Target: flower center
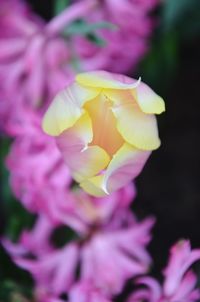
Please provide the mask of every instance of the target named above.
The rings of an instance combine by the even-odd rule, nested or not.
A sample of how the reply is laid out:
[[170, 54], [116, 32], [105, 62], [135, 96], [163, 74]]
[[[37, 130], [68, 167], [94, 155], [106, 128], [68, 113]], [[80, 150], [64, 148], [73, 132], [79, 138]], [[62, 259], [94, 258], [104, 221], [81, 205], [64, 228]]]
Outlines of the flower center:
[[89, 114], [92, 121], [93, 135], [93, 139], [90, 145], [95, 145], [99, 146], [105, 150], [112, 157], [122, 145], [124, 141], [122, 137], [119, 133], [116, 126], [116, 119], [113, 114], [111, 109], [112, 103], [102, 92], [98, 97], [87, 103], [86, 102], [85, 108]]

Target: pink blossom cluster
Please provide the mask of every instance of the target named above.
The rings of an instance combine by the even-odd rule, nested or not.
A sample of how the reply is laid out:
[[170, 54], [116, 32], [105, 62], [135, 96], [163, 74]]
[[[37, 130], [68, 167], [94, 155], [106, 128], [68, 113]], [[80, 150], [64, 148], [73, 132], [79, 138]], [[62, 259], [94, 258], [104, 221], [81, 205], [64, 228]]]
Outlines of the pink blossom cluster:
[[[34, 280], [34, 302], [111, 302], [123, 291], [127, 281], [132, 280], [135, 289], [128, 298], [128, 302], [146, 301], [151, 302], [195, 302], [200, 296], [200, 292], [196, 288], [196, 277], [190, 266], [200, 258], [200, 250], [191, 250], [189, 241], [181, 241], [172, 247], [167, 267], [164, 272], [164, 280], [163, 284], [148, 275], [152, 262], [147, 246], [151, 239], [151, 230], [155, 220], [151, 216], [140, 222], [129, 208], [136, 194], [134, 186], [129, 185], [105, 197], [99, 198], [91, 197], [73, 184], [70, 173], [61, 156], [53, 139], [41, 131], [41, 119], [45, 109], [55, 93], [69, 83], [76, 72], [72, 60], [77, 60], [79, 70], [87, 70], [103, 69], [119, 72], [127, 72], [133, 69], [148, 48], [148, 39], [152, 30], [152, 20], [148, 15], [158, 2], [154, 0], [89, 0], [75, 1], [60, 14], [47, 23], [31, 11], [23, 0], [1, 0], [0, 11], [0, 44], [0, 128], [14, 139], [5, 163], [10, 173], [10, 184], [14, 194], [27, 210], [37, 215], [37, 220], [32, 230], [24, 230], [15, 244], [7, 238], [3, 238], [2, 243], [16, 264], [30, 273]], [[106, 43], [106, 47], [97, 46], [86, 36], [80, 34], [64, 37], [63, 33], [66, 28], [79, 19], [84, 19], [89, 24], [107, 22], [114, 24], [115, 29], [99, 28], [96, 34]], [[61, 227], [72, 230], [73, 234], [71, 239], [67, 238], [63, 246], [59, 248], [54, 241], [54, 233]]]
[[169, 260], [166, 268], [165, 268], [163, 273], [164, 277], [164, 281], [162, 287], [159, 282], [153, 278], [148, 276], [137, 278], [139, 279], [135, 281], [137, 285], [142, 286], [142, 288], [137, 290], [129, 297], [128, 302], [138, 302], [142, 301], [161, 302], [189, 302], [198, 301], [200, 297], [200, 293], [199, 289], [195, 289], [195, 285], [197, 281], [197, 278], [193, 271], [189, 267], [196, 261], [200, 259], [200, 249], [191, 250], [190, 244], [188, 240], [183, 240], [178, 242], [171, 248]]
[[[128, 207], [133, 191], [127, 187], [110, 199], [115, 205], [115, 213], [108, 219], [111, 214], [109, 200], [105, 198], [98, 200], [88, 200], [89, 204], [76, 193], [78, 200], [73, 200], [74, 204], [71, 204], [71, 213], [68, 204], [64, 211], [62, 206], [62, 218], [66, 225], [71, 226], [76, 233], [73, 239], [60, 248], [56, 248], [52, 240], [52, 234], [56, 227], [45, 215], [40, 215], [33, 229], [22, 233], [18, 243], [14, 244], [7, 239], [3, 239], [3, 244], [12, 257], [14, 262], [21, 268], [29, 271], [35, 280], [35, 290], [34, 295], [37, 302], [46, 302], [66, 301], [73, 302], [81, 301], [102, 302], [111, 302], [122, 290], [127, 280], [132, 279], [136, 290], [127, 298], [126, 302], [139, 302], [143, 301], [152, 302], [196, 302], [200, 297], [200, 290], [195, 288], [197, 277], [189, 267], [200, 258], [200, 249], [191, 250], [189, 241], [183, 240], [175, 244], [171, 249], [168, 263], [163, 273], [164, 281], [162, 285], [155, 279], [147, 275], [151, 259], [146, 249], [146, 245], [150, 239], [150, 230], [154, 222], [151, 217], [139, 223]], [[68, 295], [68, 300], [60, 298], [64, 295]], [[121, 204], [122, 197], [126, 204]]]
[[[18, 244], [13, 244], [6, 240], [4, 241], [4, 245], [9, 251], [17, 265], [29, 271], [34, 278], [36, 286], [36, 297], [41, 301], [47, 297], [54, 295], [58, 297], [62, 294], [67, 294], [70, 289], [78, 282], [92, 282], [93, 286], [99, 290], [106, 298], [120, 293], [128, 279], [147, 272], [151, 261], [151, 259], [145, 247], [151, 239], [150, 230], [154, 222], [154, 218], [149, 218], [141, 222], [137, 220], [133, 213], [129, 210], [129, 206], [135, 194], [131, 185], [105, 198], [94, 198], [79, 190], [71, 191], [67, 199], [60, 204], [58, 200], [55, 201], [57, 205], [57, 222], [53, 224], [48, 217], [41, 214], [40, 215], [33, 230], [29, 232], [23, 232]], [[54, 228], [63, 225], [71, 228], [74, 232], [74, 239], [67, 243], [61, 248], [56, 248], [51, 240]]]
[[158, 0], [150, 0], [140, 1], [130, 0], [126, 1], [122, 0], [114, 1], [116, 0], [106, 0], [104, 1], [99, 1], [97, 5], [95, 13], [89, 16], [89, 22], [98, 22], [103, 20], [115, 25], [116, 29], [110, 30], [102, 29], [98, 31], [99, 36], [105, 41], [107, 47], [98, 47], [82, 37], [79, 37], [74, 40], [74, 46], [81, 59], [81, 67], [86, 70], [102, 69], [115, 72], [125, 72], [133, 70], [140, 59], [142, 55], [144, 55], [148, 49], [148, 38], [152, 30], [153, 24], [152, 19], [147, 17], [147, 16], [158, 3]]
[[[60, 14], [47, 23], [31, 11], [23, 0], [1, 0], [0, 13], [0, 24], [1, 28], [0, 39], [1, 48], [0, 53], [0, 127], [9, 134], [9, 128], [12, 124], [21, 123], [27, 110], [32, 109], [42, 115], [48, 103], [57, 92], [69, 83], [77, 71], [83, 71], [101, 69], [123, 72], [133, 69], [148, 48], [148, 39], [152, 30], [152, 20], [148, 15], [157, 4], [157, 0], [147, 0], [143, 1], [133, 0], [123, 0], [117, 1], [109, 0], [105, 1], [97, 0], [89, 0], [75, 1]], [[105, 40], [106, 47], [99, 46], [88, 39], [87, 35], [78, 34], [64, 37], [63, 32], [74, 22], [81, 19], [86, 20], [89, 24], [107, 22], [112, 24], [117, 28], [113, 30], [108, 28], [97, 29], [101, 39]], [[74, 61], [78, 62], [75, 69]]]

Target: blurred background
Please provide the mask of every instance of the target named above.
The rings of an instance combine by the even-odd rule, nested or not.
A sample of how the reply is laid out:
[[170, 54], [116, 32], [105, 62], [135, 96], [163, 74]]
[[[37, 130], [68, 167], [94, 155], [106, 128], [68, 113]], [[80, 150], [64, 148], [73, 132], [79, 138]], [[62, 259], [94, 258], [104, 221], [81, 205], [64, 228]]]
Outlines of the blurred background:
[[[135, 77], [141, 76], [143, 81], [150, 85], [155, 91], [163, 97], [166, 102], [166, 112], [158, 117], [159, 130], [162, 143], [160, 149], [154, 152], [136, 182], [138, 194], [136, 200], [132, 206], [139, 218], [144, 218], [150, 214], [155, 216], [157, 221], [153, 231], [154, 236], [149, 248], [154, 260], [153, 275], [160, 277], [160, 270], [165, 266], [170, 246], [180, 238], [190, 239], [193, 247], [200, 247], [200, 235], [199, 231], [200, 225], [200, 104], [199, 90], [200, 72], [200, 0], [164, 0], [152, 12], [155, 24], [154, 29], [149, 39], [150, 44], [149, 49], [137, 65], [133, 73], [131, 70], [128, 74]], [[4, 164], [4, 159], [9, 150], [10, 140], [4, 137], [1, 140], [0, 156], [1, 162], [1, 215], [0, 219], [1, 235], [5, 232], [15, 239], [24, 226], [31, 226], [34, 220], [34, 216], [28, 213], [14, 197], [10, 189], [8, 181], [9, 176]], [[32, 280], [28, 273], [17, 268], [11, 261], [5, 251], [1, 247], [0, 286], [0, 302], [8, 301], [9, 293], [19, 286], [23, 287], [23, 292], [26, 292], [26, 284], [31, 288]], [[56, 2], [52, 0], [37, 1], [29, 0], [29, 3], [34, 11], [47, 21], [51, 19], [54, 13]], [[200, 276], [200, 267], [196, 269]], [[16, 298], [11, 301], [23, 301]]]

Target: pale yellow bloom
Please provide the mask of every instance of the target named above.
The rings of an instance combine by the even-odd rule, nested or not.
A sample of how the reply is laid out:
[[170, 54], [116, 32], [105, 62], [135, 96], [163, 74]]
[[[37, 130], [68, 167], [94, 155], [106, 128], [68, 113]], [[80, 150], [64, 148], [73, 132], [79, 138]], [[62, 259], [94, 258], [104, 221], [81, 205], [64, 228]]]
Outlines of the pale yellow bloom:
[[50, 135], [57, 137], [57, 142], [66, 162], [70, 169], [75, 180], [80, 183], [81, 187], [90, 194], [98, 196], [102, 196], [122, 187], [137, 176], [141, 171], [152, 150], [156, 149], [160, 146], [160, 141], [158, 136], [157, 123], [154, 114], [161, 114], [165, 109], [164, 101], [145, 84], [122, 75], [113, 74], [103, 71], [95, 71], [76, 75], [76, 81], [59, 93], [52, 102], [43, 119], [43, 130]]

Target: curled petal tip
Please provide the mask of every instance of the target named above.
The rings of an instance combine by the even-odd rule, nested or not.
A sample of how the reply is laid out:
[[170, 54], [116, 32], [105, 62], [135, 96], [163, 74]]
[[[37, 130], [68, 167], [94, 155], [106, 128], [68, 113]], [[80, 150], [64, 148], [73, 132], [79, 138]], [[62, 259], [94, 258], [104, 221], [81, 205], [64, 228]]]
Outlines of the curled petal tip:
[[102, 189], [105, 193], [106, 195], [110, 195], [110, 194], [107, 189], [107, 185], [106, 185], [105, 181], [103, 181], [102, 188]]
[[88, 145], [85, 145], [81, 151], [81, 153], [87, 150], [88, 149]]

